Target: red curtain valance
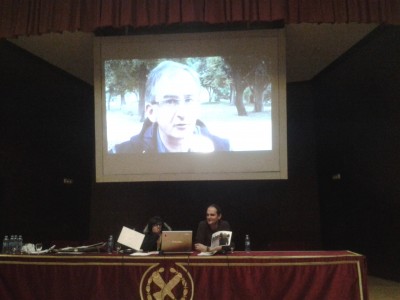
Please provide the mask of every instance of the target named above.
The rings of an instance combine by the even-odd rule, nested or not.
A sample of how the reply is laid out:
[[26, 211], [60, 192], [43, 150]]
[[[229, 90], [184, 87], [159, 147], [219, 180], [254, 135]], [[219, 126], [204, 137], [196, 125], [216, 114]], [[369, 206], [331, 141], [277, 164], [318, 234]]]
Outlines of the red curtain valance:
[[24, 35], [35, 35], [52, 32], [73, 31], [93, 32], [98, 29], [109, 27], [114, 28], [122, 28], [127, 26], [133, 28], [148, 28], [154, 26], [160, 26], [197, 23], [208, 25], [235, 23], [250, 23], [282, 21], [286, 23], [348, 23], [352, 22], [363, 23], [400, 24], [400, 0], [59, 0], [0, 0], [0, 38]]

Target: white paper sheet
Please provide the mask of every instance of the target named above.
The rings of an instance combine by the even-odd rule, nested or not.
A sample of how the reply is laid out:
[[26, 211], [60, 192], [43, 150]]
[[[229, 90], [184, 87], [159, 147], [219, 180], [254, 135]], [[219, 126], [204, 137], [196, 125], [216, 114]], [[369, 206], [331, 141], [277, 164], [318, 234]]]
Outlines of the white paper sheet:
[[124, 226], [123, 227], [117, 241], [117, 242], [121, 244], [137, 251], [139, 251], [145, 236], [145, 235], [141, 233]]

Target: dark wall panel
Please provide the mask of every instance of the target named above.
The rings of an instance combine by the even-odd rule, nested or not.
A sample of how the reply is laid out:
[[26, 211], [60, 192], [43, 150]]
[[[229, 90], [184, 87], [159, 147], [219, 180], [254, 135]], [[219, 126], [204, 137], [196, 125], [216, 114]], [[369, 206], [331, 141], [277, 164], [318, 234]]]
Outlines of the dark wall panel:
[[[0, 128], [1, 132], [0, 167], [0, 233], [5, 234], [22, 234], [26, 240], [49, 240], [63, 238], [86, 239], [88, 234], [90, 197], [93, 169], [93, 94], [92, 87], [63, 72], [13, 45], [5, 41], [0, 41], [0, 79], [1, 109]], [[73, 179], [73, 184], [65, 184], [63, 179]]]
[[[400, 168], [399, 160], [400, 145], [400, 26], [379, 28], [359, 44], [349, 53], [319, 76], [314, 82], [318, 96], [316, 100], [316, 121], [318, 148], [318, 168], [320, 183], [321, 212], [323, 239], [326, 246], [330, 248], [347, 248], [367, 255], [370, 272], [379, 276], [400, 280], [400, 262], [398, 254], [400, 250]], [[336, 174], [342, 175], [340, 180], [331, 179]]]

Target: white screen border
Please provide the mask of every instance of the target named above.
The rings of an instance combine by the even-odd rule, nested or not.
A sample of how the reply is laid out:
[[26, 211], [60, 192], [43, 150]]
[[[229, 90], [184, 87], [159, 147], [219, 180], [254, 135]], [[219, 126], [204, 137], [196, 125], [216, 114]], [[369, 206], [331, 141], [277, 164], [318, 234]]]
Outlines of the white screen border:
[[[214, 180], [244, 180], [287, 179], [287, 144], [286, 89], [285, 41], [284, 28], [283, 29], [261, 30], [173, 34], [107, 37], [96, 37], [94, 45], [94, 51], [95, 117], [96, 155], [96, 182], [161, 181]], [[232, 51], [237, 55], [246, 55], [254, 53], [267, 53], [275, 58], [276, 64], [276, 73], [273, 77], [274, 84], [272, 100], [272, 139], [273, 149], [269, 151], [226, 152], [205, 154], [187, 153], [182, 154], [174, 153], [160, 155], [154, 154], [131, 154], [109, 155], [107, 148], [107, 136], [103, 62], [108, 59], [145, 59], [171, 57], [189, 57], [200, 56], [229, 55]]]

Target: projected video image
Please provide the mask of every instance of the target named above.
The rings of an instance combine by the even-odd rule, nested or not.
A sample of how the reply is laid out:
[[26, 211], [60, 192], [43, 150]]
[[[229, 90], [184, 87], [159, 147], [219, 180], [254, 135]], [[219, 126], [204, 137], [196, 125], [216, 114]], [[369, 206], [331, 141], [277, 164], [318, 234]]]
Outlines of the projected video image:
[[175, 181], [206, 180], [244, 180], [287, 179], [286, 106], [285, 53], [284, 30], [274, 30], [261, 30], [140, 35], [130, 36], [96, 37], [94, 45], [96, 160], [96, 181], [101, 182]]
[[104, 97], [106, 113], [107, 149], [109, 154], [188, 152], [204, 153], [226, 151], [253, 151], [272, 150], [272, 136], [271, 117], [272, 91], [275, 87], [271, 83], [271, 63], [267, 57], [242, 56], [233, 56], [191, 57], [175, 59], [113, 59], [104, 61]]

